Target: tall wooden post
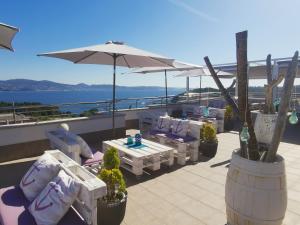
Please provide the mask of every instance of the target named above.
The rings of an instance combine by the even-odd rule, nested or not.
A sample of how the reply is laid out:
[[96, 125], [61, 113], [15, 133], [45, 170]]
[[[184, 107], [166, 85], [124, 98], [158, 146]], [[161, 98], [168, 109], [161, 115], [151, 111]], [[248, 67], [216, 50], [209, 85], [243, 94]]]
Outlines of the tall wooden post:
[[268, 114], [272, 114], [276, 112], [275, 111], [273, 104], [273, 92], [275, 87], [283, 80], [284, 76], [283, 74], [280, 75], [276, 78], [272, 77], [275, 75], [272, 72], [271, 56], [270, 53], [267, 57], [266, 62], [267, 69], [266, 67], [267, 75], [267, 85], [265, 85], [265, 94], [266, 94], [265, 98], [265, 102], [264, 113]]
[[277, 118], [273, 136], [272, 140], [266, 159], [267, 162], [274, 162], [278, 148], [279, 145], [286, 125], [287, 114], [289, 107], [292, 92], [295, 78], [297, 73], [298, 65], [298, 51], [296, 51], [290, 64], [286, 75], [283, 87], [282, 95], [280, 104]]
[[[237, 49], [236, 53], [237, 59], [237, 74], [238, 94], [239, 92], [238, 101], [238, 105], [240, 116], [242, 122], [247, 122], [250, 138], [248, 144], [248, 155], [249, 159], [254, 160], [258, 160], [260, 156], [259, 155], [257, 142], [252, 122], [251, 113], [249, 109], [248, 98], [248, 71], [247, 48], [247, 30], [242, 32], [236, 33], [236, 45]], [[241, 142], [241, 146], [243, 146], [242, 144]]]

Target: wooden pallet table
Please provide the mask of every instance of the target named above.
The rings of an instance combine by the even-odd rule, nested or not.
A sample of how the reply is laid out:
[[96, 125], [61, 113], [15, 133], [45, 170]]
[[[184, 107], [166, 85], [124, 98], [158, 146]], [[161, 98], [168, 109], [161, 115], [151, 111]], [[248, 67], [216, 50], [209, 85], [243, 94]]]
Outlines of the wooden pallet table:
[[138, 148], [131, 148], [126, 145], [127, 139], [123, 138], [124, 139], [111, 140], [103, 142], [103, 150], [104, 152], [112, 146], [118, 150], [121, 161], [121, 167], [131, 172], [137, 176], [142, 176], [144, 168], [148, 168], [154, 171], [160, 169], [162, 163], [168, 166], [172, 166], [174, 163], [174, 148], [170, 147], [148, 140], [142, 138], [142, 146]]

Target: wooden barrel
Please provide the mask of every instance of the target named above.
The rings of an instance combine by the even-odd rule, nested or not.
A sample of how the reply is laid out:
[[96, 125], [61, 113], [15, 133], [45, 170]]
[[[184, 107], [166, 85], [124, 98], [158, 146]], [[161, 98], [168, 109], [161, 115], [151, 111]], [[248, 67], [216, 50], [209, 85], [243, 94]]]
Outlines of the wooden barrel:
[[278, 155], [275, 163], [266, 163], [258, 161], [253, 161], [240, 157], [239, 152], [235, 150], [232, 155], [232, 160], [227, 175], [225, 191], [225, 195], [227, 219], [228, 225], [281, 225], [284, 217], [287, 205], [287, 192], [285, 170], [284, 159]]

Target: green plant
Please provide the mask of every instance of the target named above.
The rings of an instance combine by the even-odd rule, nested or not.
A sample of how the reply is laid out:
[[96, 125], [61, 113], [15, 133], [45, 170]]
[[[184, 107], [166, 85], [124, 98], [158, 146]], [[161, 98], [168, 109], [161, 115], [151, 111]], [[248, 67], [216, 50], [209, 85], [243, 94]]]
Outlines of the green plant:
[[225, 108], [224, 119], [228, 121], [232, 120], [233, 116], [233, 108], [229, 105], [228, 104]]
[[113, 148], [109, 148], [105, 153], [103, 158], [104, 162], [102, 167], [98, 175], [98, 179], [99, 178], [105, 182], [107, 186], [107, 194], [104, 199], [108, 202], [115, 202], [122, 199], [124, 194], [126, 193], [126, 185], [122, 174], [120, 170], [119, 171], [120, 161], [117, 149]]
[[215, 127], [211, 124], [209, 123], [205, 123], [202, 127], [200, 133], [200, 137], [201, 135], [200, 139], [204, 142], [210, 143], [217, 142], [216, 131]]

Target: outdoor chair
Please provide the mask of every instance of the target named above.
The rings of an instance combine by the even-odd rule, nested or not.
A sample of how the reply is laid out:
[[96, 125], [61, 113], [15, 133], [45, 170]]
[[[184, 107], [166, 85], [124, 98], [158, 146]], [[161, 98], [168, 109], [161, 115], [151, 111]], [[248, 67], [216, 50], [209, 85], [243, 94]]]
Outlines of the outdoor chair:
[[188, 120], [175, 119], [170, 117], [162, 116], [157, 119], [157, 120], [148, 134], [144, 134], [151, 139], [156, 139], [159, 143], [170, 146], [175, 147], [175, 156], [177, 156], [177, 163], [181, 165], [185, 165], [187, 157], [192, 161], [198, 161], [198, 153], [200, 133], [200, 127], [196, 124], [192, 123]]
[[[106, 195], [106, 184], [103, 182], [94, 175], [58, 150], [51, 150], [44, 153], [49, 155], [55, 162], [59, 163], [60, 169], [65, 171], [65, 173], [79, 182], [81, 186], [79, 193], [75, 201], [64, 216], [59, 222], [58, 225], [97, 225], [97, 199], [98, 199]], [[20, 187], [17, 185], [0, 189], [0, 225], [37, 225], [34, 218], [29, 211], [29, 206], [31, 202], [27, 200]]]
[[213, 124], [216, 129], [217, 132], [219, 133], [224, 132], [224, 116], [225, 110], [220, 108], [209, 107], [209, 113], [206, 117], [206, 115], [204, 115], [204, 109], [208, 106], [190, 106], [184, 108], [184, 111], [187, 116], [187, 118], [192, 120], [204, 122], [209, 122]]
[[[57, 130], [51, 131], [47, 131], [46, 134], [50, 142], [50, 145], [52, 149], [58, 149], [71, 158], [79, 164], [85, 167], [94, 173], [97, 173], [99, 166], [101, 166], [102, 161], [103, 157], [104, 154], [95, 148], [91, 147], [88, 146], [85, 142], [80, 136], [73, 133], [69, 131], [62, 131], [59, 127]], [[82, 147], [89, 148], [92, 153], [92, 158], [88, 158], [83, 156], [82, 153]]]

